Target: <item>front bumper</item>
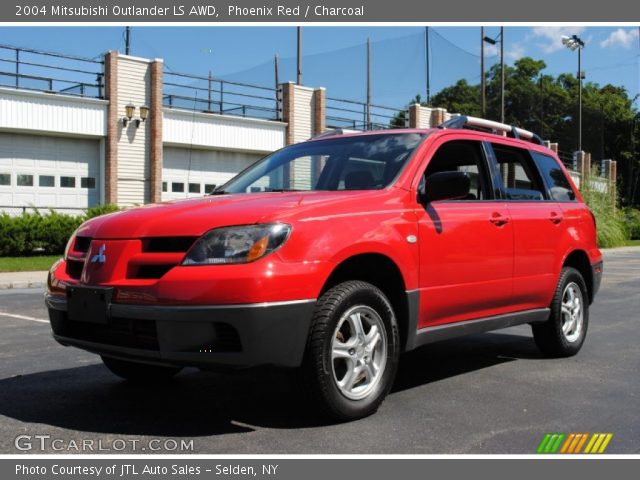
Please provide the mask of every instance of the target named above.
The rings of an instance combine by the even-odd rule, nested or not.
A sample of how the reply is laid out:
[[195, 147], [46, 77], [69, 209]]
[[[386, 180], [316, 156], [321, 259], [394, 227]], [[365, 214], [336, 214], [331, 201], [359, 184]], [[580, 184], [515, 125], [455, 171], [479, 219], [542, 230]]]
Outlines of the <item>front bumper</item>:
[[231, 305], [164, 306], [150, 305], [133, 305], [112, 303], [108, 307], [108, 320], [106, 324], [98, 324], [85, 321], [72, 321], [68, 319], [66, 297], [47, 294], [46, 301], [54, 337], [60, 344], [73, 346], [102, 355], [157, 364], [205, 367], [221, 366], [244, 367], [263, 365], [294, 367], [301, 365], [315, 301], [310, 300]]

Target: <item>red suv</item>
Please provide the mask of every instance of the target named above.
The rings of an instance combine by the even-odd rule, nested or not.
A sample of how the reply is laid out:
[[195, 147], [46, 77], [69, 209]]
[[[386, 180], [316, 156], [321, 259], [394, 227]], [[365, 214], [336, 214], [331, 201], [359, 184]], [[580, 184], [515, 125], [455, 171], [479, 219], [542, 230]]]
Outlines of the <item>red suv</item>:
[[184, 365], [201, 367], [267, 365], [297, 368], [317, 404], [337, 419], [352, 419], [374, 413], [391, 388], [400, 354], [437, 340], [529, 323], [537, 346], [551, 357], [576, 355], [587, 336], [589, 306], [600, 286], [603, 264], [596, 242], [596, 222], [560, 161], [534, 134], [521, 129], [470, 117], [458, 117], [433, 130], [394, 130], [352, 134], [337, 132], [284, 148], [254, 164], [204, 198], [150, 205], [95, 218], [82, 225], [70, 239], [64, 257], [50, 270], [46, 300], [55, 339], [63, 345], [71, 345], [99, 354], [108, 368], [125, 379], [148, 381], [175, 375]]

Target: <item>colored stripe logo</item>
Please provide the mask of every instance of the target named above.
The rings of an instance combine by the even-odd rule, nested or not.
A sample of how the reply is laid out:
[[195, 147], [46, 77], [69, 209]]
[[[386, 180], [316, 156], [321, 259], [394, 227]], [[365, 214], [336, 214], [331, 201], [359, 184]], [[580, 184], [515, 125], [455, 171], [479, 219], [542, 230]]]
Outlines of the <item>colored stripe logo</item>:
[[581, 453], [586, 454], [600, 454], [604, 453], [613, 436], [613, 433], [572, 433], [568, 434], [562, 433], [547, 433], [538, 446], [537, 451], [538, 454], [577, 454]]

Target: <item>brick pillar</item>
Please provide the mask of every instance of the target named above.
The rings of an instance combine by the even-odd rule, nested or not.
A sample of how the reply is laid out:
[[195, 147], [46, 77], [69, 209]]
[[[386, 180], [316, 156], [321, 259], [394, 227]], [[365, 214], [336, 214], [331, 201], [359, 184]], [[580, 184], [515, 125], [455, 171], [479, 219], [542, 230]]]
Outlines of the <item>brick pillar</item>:
[[295, 85], [292, 81], [288, 83], [282, 84], [282, 113], [283, 121], [287, 123], [286, 136], [285, 140], [287, 145], [294, 143], [295, 115], [294, 101], [295, 95]]
[[324, 133], [326, 129], [326, 88], [318, 88], [314, 90], [314, 122], [313, 127], [314, 135], [318, 135]]
[[580, 176], [580, 183], [581, 187], [586, 185], [587, 180], [590, 175], [590, 160], [585, 152], [581, 151], [576, 152], [577, 165], [577, 169]]
[[430, 125], [434, 127], [436, 127], [445, 121], [446, 111], [446, 109], [442, 108], [435, 108], [431, 110], [431, 118]]
[[413, 104], [409, 106], [408, 114], [409, 116], [409, 121], [408, 128], [419, 128], [421, 118], [420, 113], [421, 115], [421, 108], [419, 104]]
[[148, 119], [150, 130], [150, 196], [149, 201], [153, 203], [160, 202], [162, 195], [163, 142], [163, 61], [157, 59], [150, 64], [150, 110]]
[[117, 83], [118, 51], [110, 51], [104, 56], [105, 66], [105, 99], [109, 101], [107, 109], [107, 137], [105, 141], [105, 182], [104, 180], [105, 190], [104, 195], [105, 203], [117, 203], [117, 173], [118, 163], [117, 159], [118, 129], [118, 99], [117, 94], [118, 88]]

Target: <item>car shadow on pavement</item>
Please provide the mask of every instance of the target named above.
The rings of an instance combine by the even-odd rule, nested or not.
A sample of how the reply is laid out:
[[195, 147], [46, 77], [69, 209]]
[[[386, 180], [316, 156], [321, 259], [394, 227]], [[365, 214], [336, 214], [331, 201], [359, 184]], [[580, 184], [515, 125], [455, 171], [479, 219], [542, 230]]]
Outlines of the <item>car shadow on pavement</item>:
[[[253, 370], [224, 374], [187, 369], [169, 382], [156, 385], [133, 385], [114, 376], [101, 364], [41, 372], [0, 379], [0, 414], [29, 424], [43, 424], [75, 431], [109, 434], [193, 437], [252, 432], [256, 428], [305, 428], [329, 425], [325, 420], [312, 414], [289, 377], [283, 372]], [[402, 356], [396, 383], [392, 393], [432, 383], [521, 358], [540, 358], [531, 337], [506, 334], [483, 334], [430, 345]]]
[[509, 333], [496, 333], [492, 332], [472, 335], [427, 345], [406, 354], [401, 357], [398, 373], [392, 392], [398, 392], [501, 364], [519, 359], [543, 359], [544, 357], [537, 348], [531, 335], [516, 335]]

